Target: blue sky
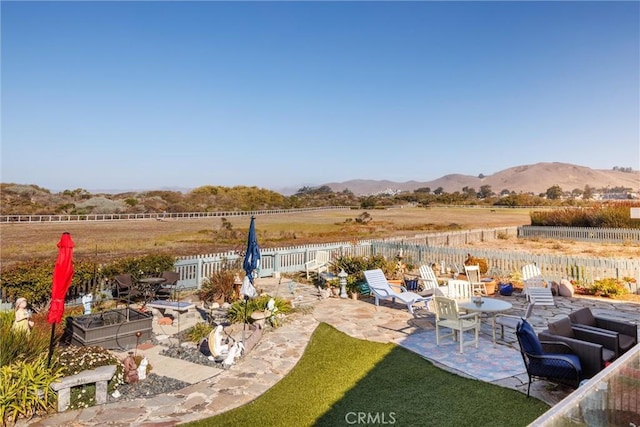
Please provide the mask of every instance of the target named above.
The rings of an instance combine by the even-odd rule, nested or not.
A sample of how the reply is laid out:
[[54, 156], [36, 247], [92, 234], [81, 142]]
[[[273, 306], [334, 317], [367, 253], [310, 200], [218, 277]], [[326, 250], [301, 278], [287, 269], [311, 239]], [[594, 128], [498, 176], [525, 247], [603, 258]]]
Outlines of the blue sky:
[[640, 169], [640, 2], [28, 2], [1, 1], [2, 152], [1, 181], [36, 185], [56, 191], [81, 188], [88, 190], [190, 188], [206, 185], [244, 185], [275, 189], [357, 179], [376, 179], [429, 181], [451, 173], [489, 175], [509, 167], [540, 162], [565, 162], [604, 170], [619, 166]]

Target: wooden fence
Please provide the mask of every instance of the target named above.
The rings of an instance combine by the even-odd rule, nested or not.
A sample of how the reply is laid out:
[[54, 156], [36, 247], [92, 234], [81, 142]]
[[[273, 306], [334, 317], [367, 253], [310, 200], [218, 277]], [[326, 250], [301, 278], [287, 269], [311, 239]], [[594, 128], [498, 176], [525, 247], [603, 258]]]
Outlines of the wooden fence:
[[462, 271], [464, 262], [470, 251], [475, 258], [483, 258], [487, 260], [492, 275], [507, 275], [512, 272], [519, 273], [524, 265], [534, 263], [541, 269], [543, 277], [547, 280], [559, 281], [563, 279], [572, 279], [581, 281], [586, 284], [591, 284], [597, 279], [614, 277], [621, 280], [626, 277], [636, 279], [635, 283], [628, 283], [629, 289], [632, 293], [638, 293], [637, 284], [640, 280], [640, 260], [620, 259], [613, 258], [568, 256], [559, 254], [542, 254], [538, 255], [521, 251], [474, 249], [455, 247], [430, 247], [422, 245], [409, 245], [400, 243], [380, 242], [373, 242], [372, 247], [372, 253], [382, 255], [388, 258], [396, 256], [401, 249], [405, 262], [410, 262], [417, 265], [426, 264], [437, 264], [442, 268], [449, 268], [453, 271]]
[[[493, 275], [505, 275], [520, 271], [523, 265], [533, 263], [539, 266], [545, 279], [558, 281], [565, 278], [579, 280], [586, 284], [591, 284], [597, 279], [614, 277], [620, 279], [627, 277], [635, 279], [635, 283], [629, 283], [629, 291], [637, 294], [640, 281], [640, 260], [593, 257], [577, 257], [550, 253], [539, 255], [521, 251], [483, 249], [464, 247], [474, 242], [509, 238], [520, 234], [520, 227], [502, 227], [498, 228], [424, 234], [370, 241], [328, 243], [289, 247], [261, 249], [261, 264], [258, 271], [259, 277], [268, 277], [278, 273], [292, 273], [303, 271], [305, 262], [315, 258], [316, 251], [329, 251], [332, 258], [340, 256], [364, 256], [381, 255], [390, 260], [402, 252], [405, 262], [418, 266], [424, 264], [437, 264], [443, 269], [461, 270], [468, 253], [487, 260]], [[242, 257], [236, 252], [221, 253], [181, 257], [175, 262], [175, 269], [180, 275], [177, 289], [199, 289], [205, 278], [220, 270], [232, 267], [241, 269]], [[80, 304], [80, 297], [89, 291], [99, 295], [103, 298], [111, 298], [110, 290], [112, 285], [108, 279], [99, 279], [96, 283], [89, 282], [79, 286], [72, 286], [67, 297], [68, 302]], [[6, 295], [0, 290], [2, 301], [6, 301]]]
[[[637, 284], [640, 280], [640, 260], [593, 257], [580, 257], [557, 254], [546, 254], [538, 255], [520, 251], [479, 249], [475, 248], [471, 250], [464, 246], [478, 241], [502, 239], [517, 235], [518, 227], [504, 227], [493, 229], [486, 229], [418, 235], [411, 237], [392, 238], [381, 240], [309, 245], [261, 250], [261, 266], [259, 272], [260, 277], [271, 276], [275, 273], [292, 273], [304, 270], [304, 263], [315, 258], [315, 251], [329, 251], [332, 258], [339, 256], [369, 256], [379, 254], [390, 260], [402, 252], [405, 262], [416, 265], [437, 263], [442, 268], [450, 268], [454, 271], [461, 270], [468, 253], [472, 251], [474, 257], [487, 259], [493, 275], [507, 275], [514, 272], [518, 273], [525, 264], [534, 263], [540, 267], [544, 278], [548, 280], [575, 279], [591, 285], [596, 279], [614, 277], [620, 279], [627, 277], [637, 280], [629, 284], [631, 293], [638, 293]], [[198, 288], [205, 277], [233, 262], [242, 262], [238, 254], [226, 253], [181, 258], [176, 263], [176, 270], [180, 272], [181, 278], [179, 284], [185, 288]]]
[[640, 243], [640, 229], [606, 228], [576, 227], [535, 226], [520, 226], [517, 235], [520, 238], [539, 238], [562, 239], [582, 241], [593, 241], [617, 243], [622, 242], [629, 242]]

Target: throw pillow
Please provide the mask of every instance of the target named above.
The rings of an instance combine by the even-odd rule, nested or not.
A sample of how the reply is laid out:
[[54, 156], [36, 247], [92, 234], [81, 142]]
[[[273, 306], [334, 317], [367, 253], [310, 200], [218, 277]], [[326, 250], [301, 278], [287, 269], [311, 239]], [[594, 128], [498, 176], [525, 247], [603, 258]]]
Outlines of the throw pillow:
[[581, 309], [580, 309], [569, 314], [569, 318], [571, 319], [572, 323], [585, 325], [592, 326], [597, 326], [596, 321], [590, 309], [586, 307]]
[[574, 334], [571, 325], [571, 320], [568, 316], [559, 320], [552, 322], [548, 324], [548, 328], [549, 332], [553, 335], [558, 335], [560, 336], [573, 338]]

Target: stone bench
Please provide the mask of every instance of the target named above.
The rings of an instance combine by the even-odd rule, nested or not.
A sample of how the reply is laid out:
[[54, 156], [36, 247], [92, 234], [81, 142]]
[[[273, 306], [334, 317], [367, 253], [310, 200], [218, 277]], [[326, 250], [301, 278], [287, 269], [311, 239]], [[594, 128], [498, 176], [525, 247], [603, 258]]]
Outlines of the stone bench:
[[150, 308], [156, 311], [163, 316], [166, 316], [166, 314], [173, 314], [174, 318], [178, 318], [180, 316], [185, 315], [185, 317], [190, 317], [195, 316], [195, 310], [196, 304], [189, 302], [169, 301], [163, 300], [154, 300], [146, 304], [146, 307]]
[[108, 381], [114, 376], [116, 369], [116, 365], [109, 365], [96, 368], [92, 370], [86, 370], [72, 376], [64, 377], [49, 386], [58, 394], [58, 412], [64, 412], [70, 405], [71, 388], [77, 386], [96, 383], [95, 399], [97, 404], [105, 404], [107, 401], [107, 395]]

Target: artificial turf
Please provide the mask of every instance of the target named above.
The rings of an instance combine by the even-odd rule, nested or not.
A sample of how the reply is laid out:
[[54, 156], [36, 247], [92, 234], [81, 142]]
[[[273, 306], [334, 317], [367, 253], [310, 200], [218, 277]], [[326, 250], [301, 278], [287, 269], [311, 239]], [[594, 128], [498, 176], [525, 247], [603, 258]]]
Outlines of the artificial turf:
[[526, 426], [550, 408], [545, 403], [516, 391], [459, 376], [438, 368], [418, 355], [394, 344], [382, 344], [353, 338], [322, 322], [315, 331], [303, 356], [291, 372], [272, 388], [251, 403], [219, 415], [188, 424], [188, 426], [238, 426], [242, 425], [291, 426], [390, 425], [405, 426]]

